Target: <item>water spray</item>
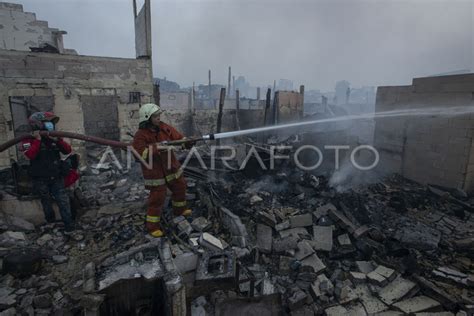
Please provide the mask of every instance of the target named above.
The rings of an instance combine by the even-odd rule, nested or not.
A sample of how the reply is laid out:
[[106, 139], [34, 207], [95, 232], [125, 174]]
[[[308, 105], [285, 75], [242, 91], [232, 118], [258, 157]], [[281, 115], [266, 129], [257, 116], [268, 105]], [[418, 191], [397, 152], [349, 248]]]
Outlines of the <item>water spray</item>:
[[[166, 141], [159, 144], [163, 146], [179, 146], [188, 143], [194, 143], [200, 141], [205, 141], [223, 139], [284, 129], [300, 127], [319, 124], [347, 121], [369, 119], [393, 118], [400, 117], [417, 117], [424, 116], [439, 117], [437, 116], [452, 117], [474, 113], [474, 106], [456, 106], [458, 107], [436, 108], [419, 109], [421, 108], [396, 110], [355, 115], [350, 115], [334, 117], [303, 122], [299, 122], [235, 131], [226, 132], [211, 134], [207, 134], [200, 137], [182, 138], [184, 139], [173, 141]], [[83, 135], [75, 133], [56, 131], [52, 132], [42, 131], [39, 133], [43, 136], [64, 137], [82, 140], [124, 149], [132, 144], [90, 136]], [[27, 134], [15, 138], [0, 145], [0, 153], [25, 139], [32, 138], [32, 135]]]

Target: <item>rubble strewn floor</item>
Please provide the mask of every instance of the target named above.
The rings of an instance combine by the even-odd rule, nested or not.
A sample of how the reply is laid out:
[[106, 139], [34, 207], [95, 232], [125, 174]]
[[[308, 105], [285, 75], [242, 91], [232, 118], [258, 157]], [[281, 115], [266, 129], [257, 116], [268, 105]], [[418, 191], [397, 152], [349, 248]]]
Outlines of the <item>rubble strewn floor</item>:
[[[98, 312], [117, 282], [125, 280], [164, 281], [168, 296], [175, 298], [179, 289], [185, 286], [189, 311], [194, 315], [272, 315], [276, 314], [309, 315], [321, 314], [332, 315], [472, 315], [474, 308], [474, 233], [473, 200], [459, 192], [424, 186], [393, 175], [379, 183], [344, 192], [337, 192], [329, 187], [324, 177], [315, 177], [291, 168], [256, 179], [247, 178], [241, 173], [226, 174], [225, 181], [212, 183], [189, 178], [189, 199], [194, 211], [193, 219], [167, 217], [167, 238], [156, 240], [147, 237], [143, 227], [146, 193], [135, 170], [125, 174], [111, 169], [87, 169], [81, 183], [83, 204], [77, 230], [70, 234], [64, 234], [61, 223], [41, 226], [35, 230], [20, 220], [2, 222], [0, 240], [3, 275], [1, 279], [0, 300], [1, 315], [78, 314], [85, 310]], [[149, 302], [136, 303], [135, 310], [146, 316]], [[146, 288], [136, 284], [129, 288]], [[11, 265], [18, 260], [23, 266]]]

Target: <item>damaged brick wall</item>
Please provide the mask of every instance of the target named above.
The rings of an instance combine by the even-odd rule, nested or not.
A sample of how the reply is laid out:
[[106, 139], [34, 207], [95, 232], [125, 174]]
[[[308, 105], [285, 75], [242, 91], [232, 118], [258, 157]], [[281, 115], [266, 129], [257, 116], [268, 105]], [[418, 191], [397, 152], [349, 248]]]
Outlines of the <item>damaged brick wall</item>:
[[[217, 110], [196, 110], [191, 119], [191, 112], [184, 110], [167, 110], [163, 116], [162, 120], [174, 126], [179, 130], [189, 136], [193, 135], [197, 136], [216, 132], [216, 128], [218, 112]], [[260, 127], [263, 125], [263, 110], [244, 110], [242, 108], [239, 112], [239, 123], [241, 129], [246, 129]], [[236, 110], [230, 110], [224, 109], [222, 119], [222, 132], [229, 131], [237, 130]]]
[[277, 108], [279, 112], [277, 116], [278, 116], [278, 123], [284, 123], [297, 121], [303, 117], [304, 103], [304, 96], [298, 92], [286, 91], [277, 91], [277, 97], [278, 103]]
[[[36, 20], [36, 13], [24, 12], [22, 5], [2, 2], [0, 5], [0, 37], [2, 40], [0, 43], [0, 48], [5, 49], [9, 49], [25, 51], [30, 51], [30, 47], [38, 47], [42, 44], [48, 44], [58, 49], [59, 53], [64, 53], [63, 40], [62, 35], [66, 33], [56, 28], [50, 28], [47, 21]], [[73, 52], [67, 49], [66, 52]]]
[[[474, 126], [474, 115], [467, 114], [462, 116], [450, 117], [418, 117], [381, 119], [376, 121], [375, 136], [375, 147], [379, 150], [382, 164], [385, 170], [397, 172], [410, 179], [424, 183], [429, 183], [463, 189], [469, 192], [474, 192], [474, 152], [472, 141]], [[411, 86], [379, 87], [377, 93], [376, 112], [388, 111], [396, 109], [430, 108], [437, 107], [441, 108], [474, 106], [474, 74], [422, 78], [415, 78]]]
[[[59, 130], [84, 134], [85, 130], [84, 125], [83, 98], [94, 97], [114, 97], [117, 101], [118, 128], [120, 132], [120, 140], [131, 141], [126, 132], [134, 133], [138, 125], [138, 116], [139, 102], [130, 98], [130, 92], [138, 92], [141, 96], [141, 103], [151, 102], [153, 94], [151, 59], [131, 59], [64, 55], [0, 50], [0, 144], [14, 137], [13, 126], [13, 121], [10, 108], [10, 97], [52, 97], [54, 101], [54, 111], [61, 119], [58, 125]], [[11, 158], [16, 159], [16, 149], [13, 147], [0, 154], [0, 168], [9, 166]], [[77, 151], [84, 153], [84, 143], [74, 140], [69, 140]]]

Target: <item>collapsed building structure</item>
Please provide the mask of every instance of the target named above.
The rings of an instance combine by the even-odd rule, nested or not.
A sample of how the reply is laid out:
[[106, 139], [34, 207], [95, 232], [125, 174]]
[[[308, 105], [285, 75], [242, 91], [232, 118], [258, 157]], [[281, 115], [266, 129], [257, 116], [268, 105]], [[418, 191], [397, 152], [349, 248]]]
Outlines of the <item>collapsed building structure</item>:
[[[146, 193], [137, 164], [118, 169], [111, 150], [72, 140], [73, 148], [82, 154], [81, 179], [72, 196], [79, 229], [66, 235], [58, 223], [46, 225], [35, 196], [18, 190], [18, 181], [10, 176], [10, 161], [22, 159], [14, 147], [0, 154], [0, 232], [0, 314], [5, 315], [27, 314], [110, 315], [458, 315], [472, 315], [474, 311], [473, 269], [474, 227], [470, 163], [472, 138], [471, 113], [461, 117], [412, 119], [394, 118], [375, 120], [375, 144], [380, 153], [382, 166], [397, 174], [343, 191], [336, 190], [334, 175], [326, 171], [334, 168], [335, 151], [324, 152], [328, 165], [316, 174], [299, 170], [292, 159], [276, 161], [276, 168], [270, 169], [271, 146], [285, 146], [279, 154], [292, 156], [301, 146], [336, 144], [355, 146], [367, 143], [365, 128], [373, 128], [374, 120], [331, 122], [306, 131], [296, 128], [287, 133], [273, 133], [238, 139], [238, 156], [229, 162], [236, 170], [224, 169], [220, 161], [214, 170], [203, 169], [201, 162], [209, 163], [211, 158], [206, 144], [196, 149], [202, 159], [192, 156], [185, 170], [189, 191], [187, 197], [195, 212], [191, 221], [165, 214], [167, 238], [154, 239], [147, 237], [143, 229]], [[137, 59], [82, 56], [63, 47], [61, 37], [65, 32], [50, 28], [17, 5], [0, 2], [0, 15], [7, 31], [1, 35], [10, 39], [0, 51], [1, 74], [0, 81], [0, 143], [26, 131], [28, 113], [53, 109], [61, 118], [59, 129], [128, 142], [137, 125], [137, 111], [140, 105], [157, 98], [152, 80], [150, 1], [145, 1], [143, 8], [135, 11]], [[340, 112], [335, 108], [313, 117], [303, 117], [304, 91], [301, 87], [300, 92], [280, 91], [255, 105], [242, 106], [238, 97], [222, 100], [220, 109], [199, 110], [193, 107], [194, 101], [188, 98], [178, 103], [169, 102], [165, 119], [190, 136], [216, 132], [219, 112], [222, 116], [222, 131], [244, 129], [265, 125], [346, 115], [351, 109]], [[395, 108], [472, 105], [473, 75], [415, 79], [409, 87], [382, 87], [378, 89], [376, 111], [381, 112]], [[16, 24], [27, 25], [26, 31], [10, 32]], [[245, 160], [250, 148], [257, 148], [257, 155]], [[304, 161], [311, 164], [315, 157], [305, 154]], [[357, 175], [343, 169], [347, 176], [357, 179]], [[182, 161], [190, 153], [181, 152]]]

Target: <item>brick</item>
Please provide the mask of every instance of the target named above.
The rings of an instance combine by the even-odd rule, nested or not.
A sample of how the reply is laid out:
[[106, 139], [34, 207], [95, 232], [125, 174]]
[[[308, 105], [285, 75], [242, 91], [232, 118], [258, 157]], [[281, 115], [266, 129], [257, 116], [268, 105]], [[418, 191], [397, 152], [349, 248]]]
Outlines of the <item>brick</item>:
[[355, 231], [357, 228], [348, 218], [339, 211], [337, 210], [330, 210], [329, 214], [332, 219], [336, 221], [345, 229], [349, 232], [351, 233]]
[[[285, 221], [279, 224], [275, 225], [275, 229], [276, 231], [280, 231], [288, 229], [291, 227], [290, 222], [290, 221], [286, 220], [288, 221]], [[472, 166], [474, 167], [474, 165]], [[474, 172], [474, 168], [473, 169]]]
[[198, 262], [199, 257], [194, 253], [190, 252], [187, 252], [176, 256], [173, 260], [176, 267], [181, 274], [196, 270]]
[[299, 228], [293, 228], [285, 230], [280, 231], [279, 233], [281, 238], [283, 238], [287, 237], [291, 235], [299, 237], [297, 236], [301, 235], [305, 235], [309, 236], [308, 230], [307, 229], [302, 227], [297, 227]]
[[272, 249], [274, 252], [281, 253], [290, 250], [296, 249], [297, 247], [298, 241], [298, 237], [293, 236], [289, 236], [285, 238], [279, 239], [273, 241]]
[[426, 296], [418, 296], [393, 304], [393, 306], [407, 314], [421, 312], [429, 310], [440, 306], [440, 303]]
[[338, 242], [341, 247], [351, 247], [352, 245], [350, 238], [348, 234], [342, 234], [337, 237]]
[[312, 214], [304, 214], [302, 215], [298, 215], [290, 217], [290, 224], [292, 228], [301, 227], [305, 227], [312, 226], [313, 224], [312, 218]]
[[367, 278], [366, 274], [359, 272], [350, 272], [350, 277], [354, 284], [358, 284], [365, 283], [367, 279]]
[[272, 233], [272, 228], [268, 226], [262, 224], [258, 224], [257, 227], [257, 249], [258, 249], [262, 252], [267, 253], [271, 253], [272, 247], [272, 240], [273, 242]]
[[302, 260], [314, 253], [314, 249], [313, 249], [308, 241], [304, 240], [297, 244], [297, 250], [295, 254], [295, 258], [298, 260]]
[[334, 292], [334, 286], [332, 282], [327, 278], [325, 274], [320, 274], [311, 286], [310, 291], [314, 298], [316, 299], [323, 295], [327, 295], [332, 296]]
[[298, 290], [290, 297], [288, 299], [288, 305], [290, 309], [291, 310], [295, 310], [301, 307], [305, 304], [307, 298], [307, 294], [304, 292], [300, 290]]
[[379, 274], [385, 278], [389, 280], [393, 280], [396, 276], [396, 274], [395, 270], [391, 269], [381, 265], [379, 265], [374, 271], [374, 272]]
[[389, 284], [380, 290], [378, 294], [379, 298], [386, 304], [391, 305], [396, 302], [400, 300], [417, 287], [416, 284], [411, 281], [405, 279], [400, 276], [393, 281]]
[[328, 251], [332, 251], [333, 245], [333, 229], [332, 227], [322, 226], [313, 226], [313, 238], [312, 245], [315, 250]]
[[379, 315], [384, 311], [388, 309], [388, 307], [381, 301], [377, 298], [372, 295], [367, 285], [364, 285], [360, 284], [362, 285], [357, 285], [354, 290], [359, 297], [365, 309], [369, 315]]
[[381, 286], [385, 286], [388, 282], [388, 280], [379, 274], [374, 271], [371, 272], [367, 274], [367, 278], [369, 281], [371, 283], [375, 285]]
[[313, 212], [313, 215], [318, 219], [323, 216], [327, 216], [329, 210], [337, 210], [337, 209], [333, 204], [329, 203], [327, 204], [326, 204], [317, 208], [316, 211]]
[[365, 274], [367, 274], [375, 270], [375, 268], [371, 262], [369, 261], [356, 261], [356, 265], [359, 271]]
[[302, 260], [301, 259], [302, 266], [309, 266], [313, 268], [315, 273], [318, 273], [323, 271], [327, 268], [326, 267], [322, 261], [316, 254], [313, 254], [309, 256]]
[[217, 251], [222, 251], [224, 248], [221, 241], [215, 237], [208, 233], [203, 233], [200, 238], [199, 240], [199, 244], [204, 247], [210, 249], [208, 250]]
[[340, 305], [335, 305], [337, 306], [330, 307], [325, 309], [324, 311], [326, 315], [327, 316], [336, 316], [345, 315], [349, 315], [349, 314], [348, 310], [344, 307]]

